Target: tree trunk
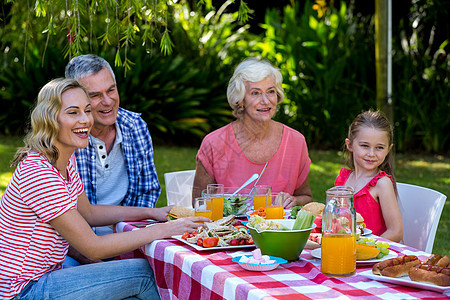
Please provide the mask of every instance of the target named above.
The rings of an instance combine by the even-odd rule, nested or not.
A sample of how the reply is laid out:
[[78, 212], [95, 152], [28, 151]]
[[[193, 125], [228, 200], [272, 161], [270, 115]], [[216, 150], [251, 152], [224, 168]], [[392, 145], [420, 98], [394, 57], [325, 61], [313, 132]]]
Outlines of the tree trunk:
[[391, 90], [391, 72], [390, 45], [391, 41], [390, 36], [390, 8], [391, 10], [390, 0], [375, 0], [375, 41], [376, 75], [376, 85], [377, 109], [383, 112], [391, 123], [394, 124], [393, 105]]

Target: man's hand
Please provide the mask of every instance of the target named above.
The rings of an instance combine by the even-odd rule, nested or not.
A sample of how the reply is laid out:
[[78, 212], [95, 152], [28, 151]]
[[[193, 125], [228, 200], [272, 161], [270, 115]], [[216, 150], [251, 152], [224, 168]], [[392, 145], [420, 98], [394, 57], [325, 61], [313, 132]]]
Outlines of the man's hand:
[[154, 208], [152, 212], [152, 218], [157, 221], [165, 221], [167, 220], [166, 217], [170, 211], [174, 206], [175, 205], [170, 205], [172, 206], [168, 206], [159, 208]]

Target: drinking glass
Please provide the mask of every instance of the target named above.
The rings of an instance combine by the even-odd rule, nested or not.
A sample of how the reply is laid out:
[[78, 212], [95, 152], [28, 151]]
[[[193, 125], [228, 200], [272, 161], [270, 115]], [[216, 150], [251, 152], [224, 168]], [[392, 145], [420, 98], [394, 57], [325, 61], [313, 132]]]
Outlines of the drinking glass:
[[266, 207], [266, 203], [271, 203], [271, 186], [265, 185], [256, 185], [254, 188], [253, 196], [254, 208], [255, 210], [261, 208], [261, 207], [265, 208]]
[[195, 216], [200, 216], [212, 219], [212, 199], [207, 197], [197, 197], [199, 198], [195, 198], [194, 203]]
[[274, 193], [269, 197], [267, 197], [266, 204], [266, 219], [283, 219], [283, 208], [284, 202], [287, 198], [289, 195], [286, 193], [281, 192], [279, 193]]
[[223, 213], [224, 191], [224, 185], [222, 184], [208, 184], [207, 187], [207, 194], [212, 200], [212, 216], [211, 220], [216, 221], [222, 218], [223, 218]]

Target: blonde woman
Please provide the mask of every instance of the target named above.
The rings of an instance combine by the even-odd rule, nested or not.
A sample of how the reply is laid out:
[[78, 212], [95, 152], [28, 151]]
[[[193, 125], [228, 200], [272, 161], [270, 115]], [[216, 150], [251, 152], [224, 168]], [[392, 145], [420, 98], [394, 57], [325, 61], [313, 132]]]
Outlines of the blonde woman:
[[107, 258], [131, 251], [154, 240], [192, 231], [199, 225], [193, 221], [208, 221], [204, 218], [196, 217], [159, 224], [133, 232], [96, 236], [90, 226], [113, 224], [123, 220], [137, 220], [150, 218], [162, 221], [171, 208], [149, 208], [91, 205], [86, 197], [77, 169], [74, 153], [75, 149], [86, 147], [93, 120], [88, 96], [84, 88], [74, 79], [55, 79], [44, 86], [39, 93], [37, 103], [31, 115], [31, 130], [25, 140], [25, 147], [18, 150], [14, 161], [17, 167], [0, 202], [0, 299], [95, 299], [100, 296], [104, 299], [120, 299], [136, 297], [140, 299], [155, 299], [159, 298], [152, 270], [145, 259], [133, 259], [98, 263], [62, 269], [62, 263], [66, 256], [69, 243], [92, 260]]

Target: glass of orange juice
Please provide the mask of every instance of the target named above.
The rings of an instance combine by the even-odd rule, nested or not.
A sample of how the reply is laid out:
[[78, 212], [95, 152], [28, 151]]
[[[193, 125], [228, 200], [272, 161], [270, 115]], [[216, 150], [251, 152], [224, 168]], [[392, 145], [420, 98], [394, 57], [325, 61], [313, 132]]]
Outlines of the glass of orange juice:
[[222, 184], [208, 184], [207, 187], [207, 197], [211, 198], [212, 200], [212, 216], [211, 220], [215, 221], [220, 219], [223, 218], [223, 213], [224, 191], [224, 185]]
[[266, 208], [266, 203], [271, 203], [271, 186], [265, 185], [256, 185], [254, 188], [253, 196], [254, 208], [255, 210], [260, 208], [262, 207]]
[[266, 219], [283, 219], [283, 206], [284, 202], [288, 195], [287, 193], [281, 193], [283, 192], [279, 193], [273, 193], [272, 192], [271, 197], [267, 197], [266, 202]]
[[212, 219], [212, 199], [207, 197], [197, 197], [199, 198], [195, 198], [194, 203], [195, 216], [200, 216]]
[[356, 269], [356, 237], [352, 234], [338, 234], [324, 234], [322, 238], [321, 251], [321, 272], [327, 275], [336, 276], [349, 276], [354, 274]]

